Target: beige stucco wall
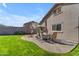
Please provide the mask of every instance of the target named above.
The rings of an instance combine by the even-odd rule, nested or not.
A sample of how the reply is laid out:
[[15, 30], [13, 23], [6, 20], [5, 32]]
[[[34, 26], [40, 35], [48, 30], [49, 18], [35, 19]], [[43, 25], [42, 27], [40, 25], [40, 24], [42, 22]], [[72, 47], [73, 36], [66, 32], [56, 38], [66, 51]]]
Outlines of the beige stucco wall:
[[59, 23], [57, 24], [61, 23], [62, 25], [62, 31], [60, 32], [58, 32], [57, 37], [57, 39], [60, 39], [74, 41], [78, 41], [78, 28], [75, 28], [78, 26], [78, 22], [79, 10], [79, 4], [71, 4], [73, 5], [68, 5], [62, 6], [62, 13], [58, 15], [54, 16], [52, 12], [52, 15], [48, 18], [47, 22], [47, 26], [48, 32], [49, 34], [53, 34], [52, 28], [52, 24], [56, 24]]
[[63, 6], [63, 8], [62, 8], [64, 12], [64, 21], [63, 26], [64, 24], [63, 33], [64, 31], [63, 35], [63, 39], [64, 37], [65, 39], [75, 41], [73, 40], [78, 41], [78, 28], [75, 28], [78, 26], [78, 22], [79, 18], [78, 20], [79, 14], [79, 4], [72, 4], [74, 5]]

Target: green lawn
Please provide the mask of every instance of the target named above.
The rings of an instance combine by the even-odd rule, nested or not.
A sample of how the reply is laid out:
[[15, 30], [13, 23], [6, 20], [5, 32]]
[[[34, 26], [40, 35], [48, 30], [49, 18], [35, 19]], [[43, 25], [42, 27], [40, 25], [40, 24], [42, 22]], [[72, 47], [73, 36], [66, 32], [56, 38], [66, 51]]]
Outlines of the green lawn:
[[26, 56], [37, 55], [51, 55], [51, 53], [49, 53], [40, 48], [35, 44], [31, 42], [25, 41], [21, 39], [21, 36], [0, 36], [0, 55], [6, 55], [17, 56], [21, 56], [28, 55]]
[[79, 45], [74, 51], [67, 53], [63, 54], [51, 53], [44, 50], [39, 47], [35, 44], [31, 42], [26, 41], [21, 39], [22, 36], [18, 35], [16, 36], [0, 36], [0, 55], [5, 56], [48, 56], [61, 55], [79, 55]]

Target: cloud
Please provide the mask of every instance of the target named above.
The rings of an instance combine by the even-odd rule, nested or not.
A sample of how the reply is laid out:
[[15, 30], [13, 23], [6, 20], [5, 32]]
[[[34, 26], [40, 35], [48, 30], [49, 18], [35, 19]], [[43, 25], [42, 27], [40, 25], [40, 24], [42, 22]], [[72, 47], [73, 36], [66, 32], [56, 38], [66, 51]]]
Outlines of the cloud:
[[[0, 9], [0, 24], [6, 25], [9, 26], [20, 26], [18, 27], [23, 26], [23, 24], [27, 22], [32, 21], [40, 22], [42, 18], [44, 15], [44, 10], [39, 7], [37, 9], [39, 12], [32, 15], [30, 17], [17, 15], [16, 14], [12, 14], [2, 9]], [[4, 3], [3, 4], [3, 5], [6, 9], [7, 5]]]
[[[19, 15], [11, 14], [3, 10], [2, 10], [0, 14], [0, 24], [6, 25], [9, 26], [20, 26], [18, 27], [23, 26], [23, 24], [30, 21], [34, 21], [39, 22], [38, 20], [41, 18], [39, 14], [37, 15], [38, 14], [34, 15], [33, 15], [30, 17], [21, 16]], [[0, 10], [1, 10], [1, 9], [0, 8]]]
[[6, 8], [7, 8], [7, 4], [6, 3], [2, 3], [2, 5]]

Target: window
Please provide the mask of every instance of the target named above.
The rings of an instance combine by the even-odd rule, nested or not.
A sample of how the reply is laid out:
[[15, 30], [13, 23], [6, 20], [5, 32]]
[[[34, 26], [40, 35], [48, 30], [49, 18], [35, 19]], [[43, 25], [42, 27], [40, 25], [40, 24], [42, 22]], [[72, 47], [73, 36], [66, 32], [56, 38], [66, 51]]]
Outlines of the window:
[[61, 31], [61, 24], [56, 24], [52, 25], [52, 30], [55, 31]]
[[52, 25], [52, 30], [56, 30], [56, 25]]
[[61, 31], [61, 24], [57, 24], [57, 31]]

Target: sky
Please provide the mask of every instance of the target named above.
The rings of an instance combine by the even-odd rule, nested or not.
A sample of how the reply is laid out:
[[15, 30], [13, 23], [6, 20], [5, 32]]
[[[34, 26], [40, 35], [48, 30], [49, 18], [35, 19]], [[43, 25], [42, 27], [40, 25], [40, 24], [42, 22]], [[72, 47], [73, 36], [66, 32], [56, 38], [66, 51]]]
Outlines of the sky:
[[39, 23], [42, 19], [44, 17], [54, 4], [50, 3], [0, 3], [0, 24], [6, 25], [7, 26], [11, 26], [22, 27], [24, 23], [31, 22], [29, 21], [34, 21]]

